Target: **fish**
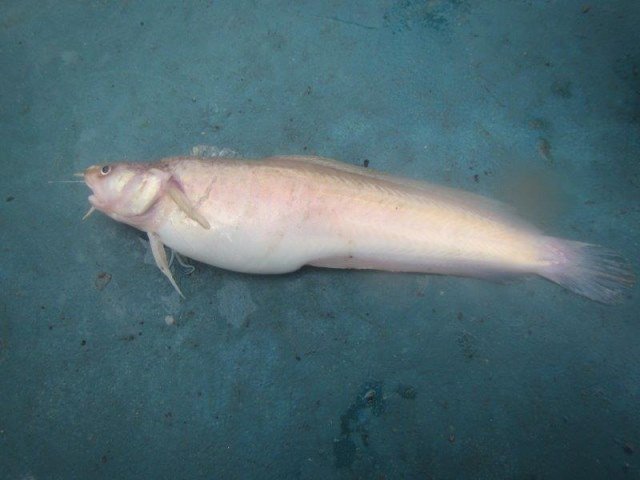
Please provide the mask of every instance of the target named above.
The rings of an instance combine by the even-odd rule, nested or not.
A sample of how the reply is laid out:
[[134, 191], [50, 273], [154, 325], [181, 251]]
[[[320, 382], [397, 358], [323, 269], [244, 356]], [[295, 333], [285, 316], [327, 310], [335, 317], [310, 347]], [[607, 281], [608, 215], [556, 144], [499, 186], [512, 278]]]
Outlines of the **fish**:
[[422, 181], [404, 178], [322, 157], [293, 155], [252, 159], [225, 157], [177, 156], [150, 162], [120, 162], [90, 166], [81, 175], [92, 192], [88, 199], [92, 207], [85, 217], [97, 210], [116, 220], [146, 232], [155, 262], [177, 292], [183, 296], [169, 268], [165, 247], [193, 260], [224, 269], [253, 274], [284, 274], [308, 266], [345, 269], [363, 269], [497, 279], [536, 275], [545, 278], [589, 299], [606, 304], [618, 303], [634, 284], [635, 278], [629, 263], [615, 251], [593, 244], [549, 236], [518, 216], [511, 208], [497, 201], [472, 193]]

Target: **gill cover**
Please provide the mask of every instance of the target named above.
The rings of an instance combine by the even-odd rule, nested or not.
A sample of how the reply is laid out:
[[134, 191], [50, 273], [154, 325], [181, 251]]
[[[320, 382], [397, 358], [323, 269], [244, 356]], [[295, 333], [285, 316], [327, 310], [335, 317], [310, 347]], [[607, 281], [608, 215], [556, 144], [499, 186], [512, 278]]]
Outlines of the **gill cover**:
[[210, 224], [203, 215], [199, 213], [177, 182], [170, 173], [156, 168], [152, 168], [147, 171], [122, 180], [126, 181], [121, 198], [124, 199], [118, 210], [121, 216], [137, 216], [142, 215], [150, 209], [160, 196], [165, 191], [185, 215], [206, 229], [210, 229]]
[[142, 215], [150, 209], [162, 193], [166, 184], [170, 178], [170, 174], [156, 168], [152, 168], [142, 173], [135, 174], [128, 178], [123, 178], [120, 180], [126, 182], [123, 186], [122, 194], [120, 197], [122, 200], [118, 206], [117, 210], [120, 215], [125, 217]]

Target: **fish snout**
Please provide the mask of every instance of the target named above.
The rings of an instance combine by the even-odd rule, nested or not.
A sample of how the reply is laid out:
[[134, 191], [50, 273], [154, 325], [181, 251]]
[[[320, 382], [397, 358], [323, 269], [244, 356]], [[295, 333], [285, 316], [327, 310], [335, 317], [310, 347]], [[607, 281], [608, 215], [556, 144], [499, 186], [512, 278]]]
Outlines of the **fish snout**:
[[98, 165], [94, 165], [87, 168], [82, 175], [86, 184], [91, 190], [93, 194], [88, 197], [88, 199], [91, 205], [96, 208], [103, 211], [105, 210], [105, 186], [102, 181], [105, 174], [103, 171], [104, 166]]
[[87, 168], [83, 173], [83, 177], [85, 182], [89, 188], [94, 189], [96, 182], [100, 175], [100, 171], [101, 167], [97, 165], [94, 165]]

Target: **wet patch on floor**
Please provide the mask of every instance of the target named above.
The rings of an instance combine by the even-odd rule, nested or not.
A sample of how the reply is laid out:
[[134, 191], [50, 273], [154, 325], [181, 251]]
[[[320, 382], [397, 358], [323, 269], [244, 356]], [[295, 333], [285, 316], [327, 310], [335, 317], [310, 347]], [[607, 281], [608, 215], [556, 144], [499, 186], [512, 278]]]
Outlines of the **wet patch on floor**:
[[370, 381], [364, 383], [356, 395], [354, 401], [340, 417], [340, 436], [334, 439], [333, 448], [334, 461], [336, 469], [352, 469], [368, 475], [376, 472], [380, 473], [382, 468], [380, 455], [376, 451], [372, 441], [374, 436], [383, 434], [371, 424], [375, 418], [384, 416], [390, 401], [415, 400], [418, 391], [413, 386], [406, 384], [400, 384], [395, 388], [386, 393], [384, 383], [379, 381]]

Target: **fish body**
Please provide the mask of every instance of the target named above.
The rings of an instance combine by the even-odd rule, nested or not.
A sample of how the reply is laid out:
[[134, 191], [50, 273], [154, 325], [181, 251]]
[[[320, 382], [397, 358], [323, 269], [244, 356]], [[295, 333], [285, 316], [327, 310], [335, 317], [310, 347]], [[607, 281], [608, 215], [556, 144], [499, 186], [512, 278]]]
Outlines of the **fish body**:
[[536, 274], [550, 279], [594, 300], [611, 303], [634, 282], [629, 267], [618, 255], [602, 247], [550, 237], [515, 216], [503, 204], [472, 194], [436, 185], [405, 179], [323, 158], [290, 156], [252, 160], [225, 158], [176, 157], [149, 164], [119, 164], [89, 167], [83, 176], [94, 194], [89, 198], [93, 206], [113, 217], [149, 233], [159, 266], [176, 287], [167, 266], [163, 270], [164, 245], [181, 254], [207, 264], [235, 271], [262, 274], [276, 274], [294, 271], [305, 265], [335, 268], [372, 269], [400, 272], [415, 272], [482, 277], [486, 276]]

